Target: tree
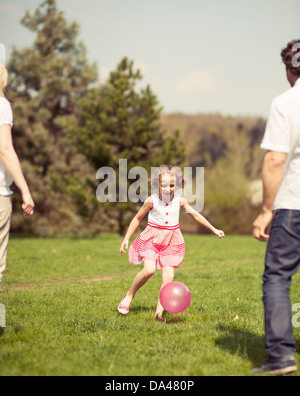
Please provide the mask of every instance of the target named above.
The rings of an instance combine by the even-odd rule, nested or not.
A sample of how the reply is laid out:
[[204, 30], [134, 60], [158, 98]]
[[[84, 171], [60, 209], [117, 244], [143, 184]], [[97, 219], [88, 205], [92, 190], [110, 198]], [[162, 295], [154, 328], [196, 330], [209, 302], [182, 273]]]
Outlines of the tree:
[[[86, 156], [96, 169], [106, 166], [115, 169], [119, 181], [119, 159], [127, 159], [128, 169], [137, 166], [145, 168], [150, 176], [151, 167], [155, 167], [165, 163], [171, 163], [175, 166], [182, 165], [185, 157], [185, 151], [178, 131], [172, 136], [167, 136], [161, 127], [160, 120], [161, 110], [158, 100], [149, 86], [138, 91], [137, 85], [142, 78], [140, 71], [134, 69], [134, 63], [125, 57], [110, 75], [108, 82], [104, 86], [90, 91], [88, 96], [81, 101], [81, 108], [79, 120], [70, 130], [70, 134], [75, 144]], [[130, 202], [120, 203], [117, 195], [117, 201], [113, 206], [111, 202], [106, 205], [106, 209], [115, 219], [120, 234], [124, 233], [128, 220], [136, 209], [136, 205]]]
[[[42, 236], [66, 233], [77, 233], [98, 222], [89, 221], [98, 213], [93, 184], [95, 177], [94, 170], [83, 155], [71, 144], [64, 126], [77, 110], [79, 101], [86, 95], [91, 84], [96, 82], [97, 74], [97, 66], [88, 64], [85, 46], [78, 40], [79, 28], [76, 23], [69, 24], [65, 19], [64, 14], [58, 10], [55, 0], [47, 0], [40, 5], [32, 16], [28, 11], [21, 22], [26, 27], [37, 35], [32, 46], [21, 50], [14, 48], [9, 62], [10, 82], [9, 96], [12, 100], [15, 120], [13, 132], [16, 150], [19, 154], [26, 177], [29, 181], [36, 204], [36, 214], [33, 219], [24, 222], [21, 213], [17, 211], [13, 218], [12, 228], [16, 231], [27, 232]], [[100, 228], [96, 226], [95, 232]]]

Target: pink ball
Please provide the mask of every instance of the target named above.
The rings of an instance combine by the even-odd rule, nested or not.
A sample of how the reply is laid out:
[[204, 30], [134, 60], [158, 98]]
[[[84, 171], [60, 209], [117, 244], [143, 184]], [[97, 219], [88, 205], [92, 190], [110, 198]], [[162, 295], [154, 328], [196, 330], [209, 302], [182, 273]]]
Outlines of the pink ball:
[[191, 302], [191, 294], [189, 290], [183, 283], [177, 282], [170, 282], [163, 287], [160, 293], [160, 300], [161, 304], [165, 310], [171, 313], [180, 313], [186, 310], [189, 306]]

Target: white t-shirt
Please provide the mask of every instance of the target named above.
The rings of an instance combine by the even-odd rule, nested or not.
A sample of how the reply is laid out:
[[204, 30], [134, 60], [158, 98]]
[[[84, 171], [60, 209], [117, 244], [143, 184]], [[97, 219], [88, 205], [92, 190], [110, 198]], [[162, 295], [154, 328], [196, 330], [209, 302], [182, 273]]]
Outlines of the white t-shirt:
[[300, 210], [300, 77], [294, 87], [285, 92], [274, 100], [271, 107], [271, 112], [268, 121], [267, 126], [261, 148], [265, 150], [288, 153], [287, 160], [285, 164], [283, 180], [274, 204], [274, 210], [285, 209]]
[[[13, 182], [12, 178], [5, 168], [1, 160], [0, 161], [0, 195], [3, 196], [7, 196], [12, 194], [13, 193], [10, 188]], [[13, 124], [13, 117], [12, 110], [10, 104], [4, 97], [0, 97], [0, 127], [5, 125], [9, 125], [12, 126]]]

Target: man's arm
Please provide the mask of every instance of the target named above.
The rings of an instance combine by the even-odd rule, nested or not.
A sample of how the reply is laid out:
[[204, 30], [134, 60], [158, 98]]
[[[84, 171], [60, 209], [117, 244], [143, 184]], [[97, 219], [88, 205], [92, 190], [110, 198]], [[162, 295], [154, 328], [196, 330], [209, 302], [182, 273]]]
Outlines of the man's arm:
[[273, 213], [272, 211], [274, 202], [280, 187], [282, 180], [283, 175], [284, 167], [287, 157], [287, 153], [276, 152], [272, 151], [268, 151], [265, 156], [263, 166], [262, 176], [263, 180], [264, 194], [263, 203], [261, 213], [255, 221], [253, 225], [254, 229], [253, 233], [255, 238], [261, 241], [265, 241], [269, 239], [269, 235], [266, 233], [267, 228], [271, 222], [273, 217]]

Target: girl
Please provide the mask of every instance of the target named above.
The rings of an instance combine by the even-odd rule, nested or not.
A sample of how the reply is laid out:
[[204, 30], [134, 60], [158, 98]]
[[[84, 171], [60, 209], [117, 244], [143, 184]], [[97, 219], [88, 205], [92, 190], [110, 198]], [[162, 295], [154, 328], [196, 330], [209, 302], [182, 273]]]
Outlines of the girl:
[[12, 209], [12, 192], [10, 188], [13, 180], [21, 192], [23, 201], [22, 207], [26, 216], [32, 215], [34, 211], [34, 203], [29, 189], [21, 168], [19, 160], [13, 146], [11, 129], [13, 124], [13, 116], [10, 104], [4, 94], [4, 90], [7, 84], [8, 74], [4, 65], [0, 64], [0, 290], [4, 271], [6, 268], [6, 259], [9, 235]]
[[[179, 267], [183, 260], [185, 253], [185, 243], [181, 232], [179, 228], [179, 214], [181, 208], [193, 218], [197, 222], [210, 230], [221, 239], [225, 236], [224, 232], [213, 227], [202, 215], [191, 208], [186, 199], [175, 193], [175, 188], [184, 187], [185, 182], [181, 173], [169, 165], [161, 165], [158, 171], [158, 175], [152, 180], [152, 186], [154, 181], [159, 181], [159, 192], [148, 197], [144, 204], [130, 224], [128, 230], [120, 248], [120, 254], [125, 255], [125, 249], [128, 249], [129, 241], [141, 222], [145, 215], [149, 213], [147, 227], [132, 244], [129, 250], [129, 260], [132, 264], [136, 265], [144, 262], [144, 267], [142, 271], [137, 274], [129, 290], [122, 299], [118, 307], [118, 311], [122, 314], [128, 314], [131, 303], [137, 291], [150, 279], [157, 269], [162, 269], [162, 287], [174, 279], [174, 269]], [[163, 315], [164, 309], [158, 300], [155, 316], [159, 320], [163, 320]]]

